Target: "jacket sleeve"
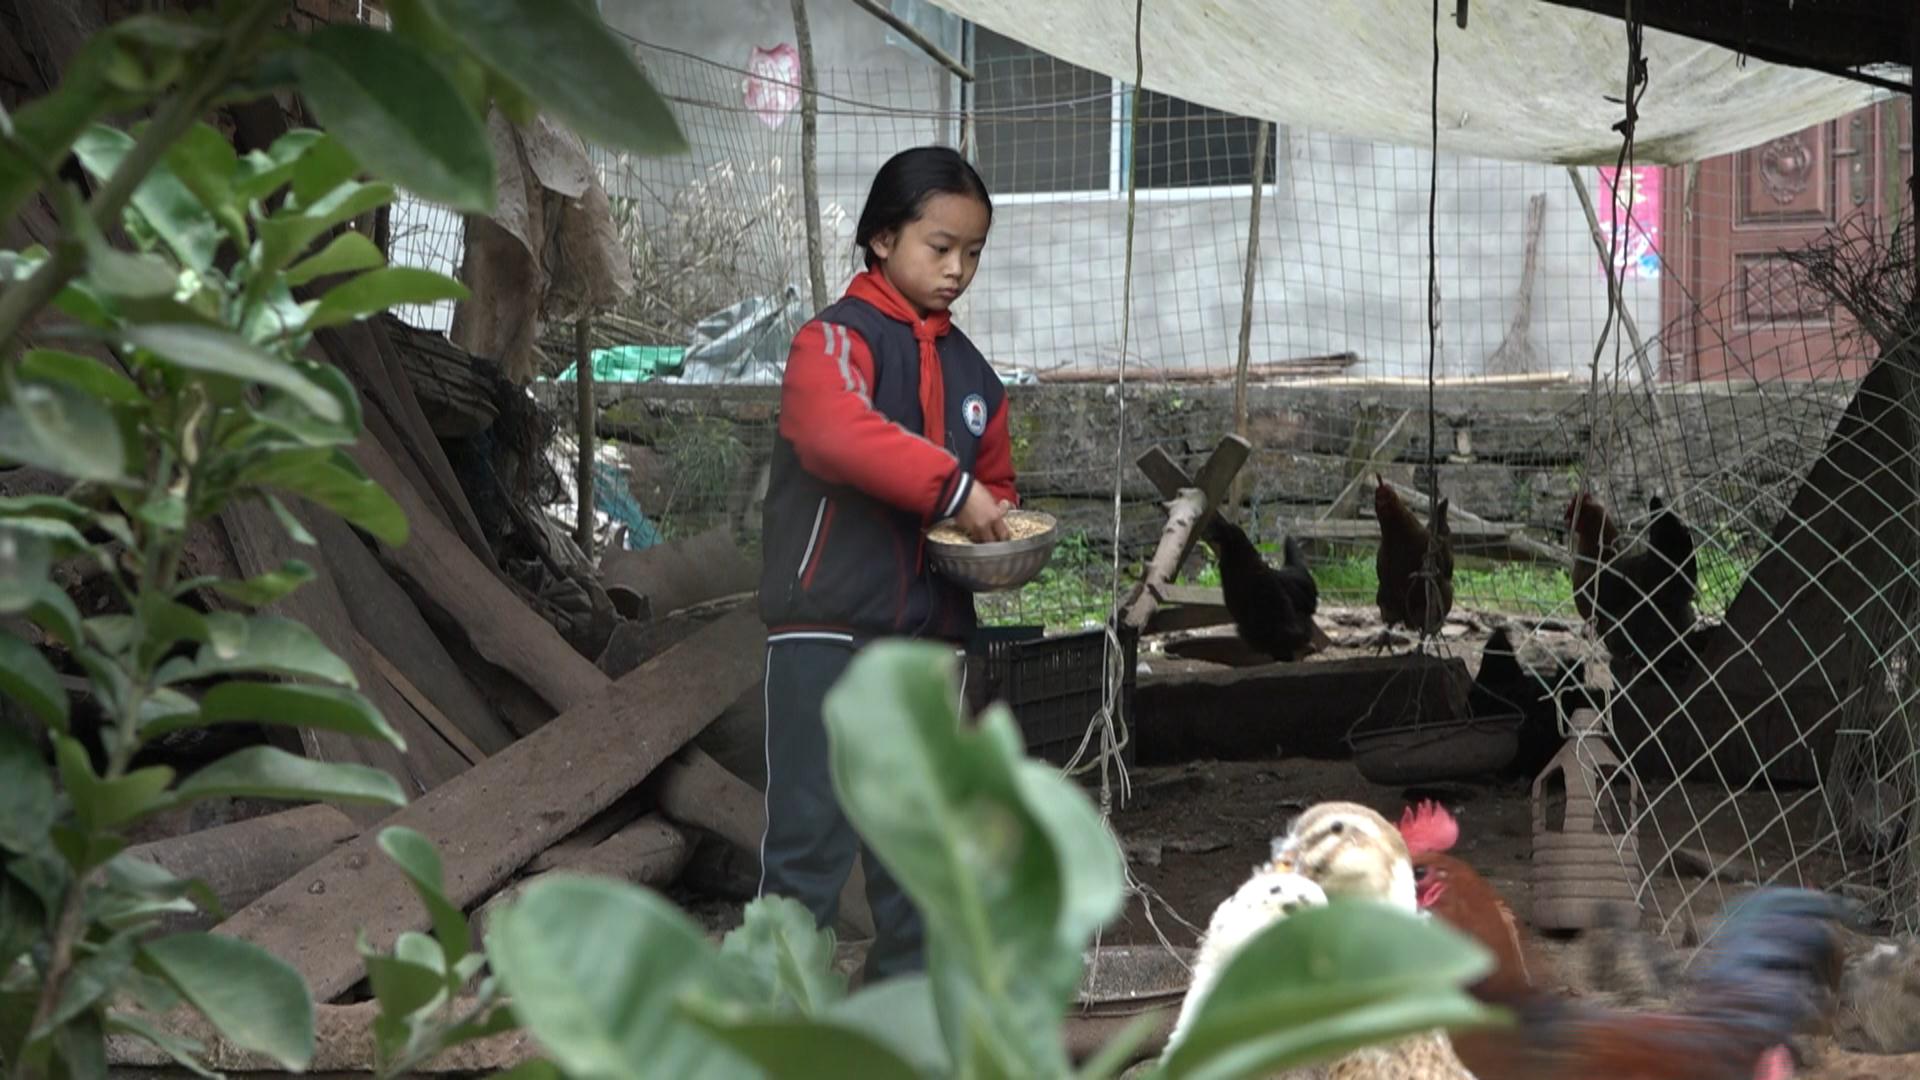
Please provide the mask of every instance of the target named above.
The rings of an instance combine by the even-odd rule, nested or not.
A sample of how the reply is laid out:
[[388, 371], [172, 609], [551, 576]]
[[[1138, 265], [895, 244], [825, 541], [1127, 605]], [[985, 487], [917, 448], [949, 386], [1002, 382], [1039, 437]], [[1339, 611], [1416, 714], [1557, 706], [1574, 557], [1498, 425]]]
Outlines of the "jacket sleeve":
[[872, 406], [873, 360], [865, 341], [844, 326], [816, 321], [802, 327], [791, 348], [783, 378], [779, 431], [794, 447], [802, 467], [827, 482], [852, 486], [873, 498], [931, 521], [951, 516], [964, 501], [973, 481], [949, 452], [887, 418]]
[[1003, 394], [1000, 405], [990, 420], [980, 442], [975, 461], [975, 479], [992, 493], [996, 500], [1007, 502], [1017, 507], [1021, 502], [1015, 485], [1015, 475], [1009, 426], [1009, 403]]

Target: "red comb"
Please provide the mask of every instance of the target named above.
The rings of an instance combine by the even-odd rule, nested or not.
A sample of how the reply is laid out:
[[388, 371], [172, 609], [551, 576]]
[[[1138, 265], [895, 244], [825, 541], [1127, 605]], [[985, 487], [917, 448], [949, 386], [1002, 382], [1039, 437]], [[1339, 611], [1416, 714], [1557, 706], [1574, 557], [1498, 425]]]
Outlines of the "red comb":
[[1459, 839], [1459, 829], [1456, 821], [1443, 806], [1431, 800], [1423, 800], [1417, 806], [1408, 808], [1404, 813], [1398, 826], [1411, 855], [1448, 851]]

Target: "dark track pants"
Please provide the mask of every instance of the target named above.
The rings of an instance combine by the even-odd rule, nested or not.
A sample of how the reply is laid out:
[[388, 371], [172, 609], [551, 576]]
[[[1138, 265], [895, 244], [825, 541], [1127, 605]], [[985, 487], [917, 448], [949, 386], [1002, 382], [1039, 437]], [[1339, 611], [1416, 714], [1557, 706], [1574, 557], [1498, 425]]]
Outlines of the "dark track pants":
[[857, 647], [836, 635], [784, 636], [769, 643], [766, 673], [766, 831], [762, 838], [760, 894], [789, 896], [809, 908], [822, 928], [834, 924], [840, 895], [858, 853], [864, 853], [866, 892], [877, 933], [864, 970], [867, 983], [924, 968], [924, 929], [918, 910], [856, 833], [839, 804], [831, 782], [827, 739], [822, 711], [824, 697], [852, 661]]

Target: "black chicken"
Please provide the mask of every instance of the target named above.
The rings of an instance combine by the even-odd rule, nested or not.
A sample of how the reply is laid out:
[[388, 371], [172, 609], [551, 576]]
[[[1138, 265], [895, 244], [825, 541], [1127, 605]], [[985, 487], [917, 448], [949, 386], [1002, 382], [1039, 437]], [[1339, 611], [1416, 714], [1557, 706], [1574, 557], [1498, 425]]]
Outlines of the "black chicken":
[[1268, 565], [1242, 529], [1216, 514], [1206, 529], [1205, 538], [1214, 550], [1219, 566], [1225, 603], [1241, 639], [1249, 646], [1282, 661], [1294, 661], [1307, 653], [1314, 636], [1317, 589], [1301, 546], [1291, 536], [1284, 541], [1284, 564], [1277, 569]]
[[1674, 648], [1692, 628], [1698, 584], [1696, 544], [1689, 527], [1657, 495], [1650, 498], [1649, 507], [1653, 514], [1646, 533], [1646, 550], [1602, 564], [1597, 572], [1594, 623], [1615, 663], [1629, 670], [1650, 665], [1671, 675], [1690, 660], [1684, 648]]

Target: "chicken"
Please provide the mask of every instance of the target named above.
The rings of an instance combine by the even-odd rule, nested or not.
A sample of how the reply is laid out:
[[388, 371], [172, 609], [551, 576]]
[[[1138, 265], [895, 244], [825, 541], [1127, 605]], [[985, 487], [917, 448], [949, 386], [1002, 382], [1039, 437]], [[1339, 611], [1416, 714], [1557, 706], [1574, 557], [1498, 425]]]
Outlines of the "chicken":
[[1593, 620], [1594, 592], [1593, 582], [1601, 562], [1614, 554], [1619, 544], [1618, 531], [1605, 507], [1586, 491], [1576, 494], [1566, 510], [1565, 519], [1574, 541], [1573, 561], [1570, 575], [1576, 610], [1583, 620]]
[[[1384, 901], [1412, 912], [1419, 909], [1413, 870], [1407, 846], [1399, 831], [1372, 809], [1353, 803], [1327, 802], [1308, 808], [1291, 826], [1286, 836], [1275, 841], [1273, 866], [1277, 871], [1299, 873], [1315, 883], [1330, 897], [1362, 897]], [[1357, 1049], [1326, 1065], [1286, 1072], [1287, 1080], [1476, 1080], [1457, 1057], [1447, 1032], [1434, 1029], [1386, 1044]]]
[[1702, 953], [1683, 1008], [1660, 1015], [1576, 1006], [1545, 991], [1509, 907], [1479, 875], [1446, 852], [1458, 839], [1458, 824], [1441, 808], [1425, 803], [1403, 815], [1401, 830], [1414, 867], [1417, 900], [1423, 908], [1479, 941], [1496, 956], [1496, 970], [1470, 990], [1483, 1000], [1515, 1010], [1518, 1027], [1461, 1032], [1454, 1037], [1455, 1052], [1478, 1080], [1551, 1076], [1559, 1080], [1741, 1080], [1792, 1077], [1792, 1056], [1786, 1046], [1833, 997], [1839, 982], [1839, 942], [1831, 922], [1842, 912], [1839, 900], [1807, 890], [1773, 888], [1754, 891], [1728, 911], [1712, 951]]
[[[1520, 660], [1508, 625], [1497, 626], [1483, 647], [1480, 664], [1467, 694], [1467, 715], [1474, 718], [1520, 718], [1517, 753], [1502, 774], [1533, 779], [1563, 746], [1556, 700], [1577, 699], [1584, 691], [1583, 681], [1578, 675], [1576, 666], [1554, 658], [1544, 677]], [[1571, 708], [1584, 702], [1569, 702]]]
[[1218, 558], [1223, 596], [1240, 638], [1250, 646], [1282, 661], [1295, 661], [1311, 650], [1318, 594], [1304, 552], [1291, 535], [1284, 540], [1284, 564], [1279, 568], [1269, 567], [1242, 529], [1218, 515], [1213, 516], [1205, 536]]
[[1646, 532], [1646, 550], [1627, 556], [1617, 556], [1607, 537], [1612, 528], [1604, 509], [1587, 494], [1578, 495], [1567, 513], [1575, 534], [1575, 584], [1576, 608], [1587, 598], [1583, 614], [1600, 637], [1614, 663], [1627, 671], [1652, 666], [1670, 675], [1683, 668], [1690, 658], [1685, 649], [1675, 647], [1693, 627], [1698, 575], [1696, 544], [1688, 526], [1657, 495], [1648, 500], [1652, 517]]
[[1520, 1022], [1511, 1045], [1525, 1075], [1571, 1080], [1741, 1080], [1792, 1076], [1793, 1061], [1788, 1042], [1830, 1008], [1840, 978], [1839, 945], [1833, 922], [1843, 915], [1843, 903], [1828, 894], [1802, 889], [1767, 886], [1737, 899], [1723, 918], [1716, 939], [1697, 957], [1681, 1008], [1658, 1015], [1585, 1007], [1541, 993], [1531, 995], [1515, 1009]]
[[1453, 560], [1450, 529], [1447, 523], [1448, 499], [1436, 500], [1428, 524], [1423, 526], [1383, 477], [1376, 474], [1375, 510], [1382, 538], [1375, 560], [1378, 580], [1376, 599], [1385, 626], [1404, 625], [1424, 637], [1437, 633], [1451, 609], [1453, 601]]
[[1167, 1044], [1167, 1053], [1181, 1040], [1197, 1010], [1231, 957], [1260, 931], [1302, 907], [1326, 904], [1326, 896], [1319, 886], [1299, 874], [1276, 870], [1263, 862], [1239, 889], [1216, 907], [1197, 950], [1187, 991]]
[[1425, 801], [1404, 811], [1399, 829], [1410, 855], [1419, 907], [1480, 942], [1495, 958], [1495, 969], [1469, 989], [1480, 1000], [1496, 1003], [1519, 1000], [1537, 985], [1533, 972], [1537, 965], [1523, 941], [1517, 918], [1498, 892], [1465, 862], [1448, 853], [1460, 836], [1456, 820], [1440, 804]]

